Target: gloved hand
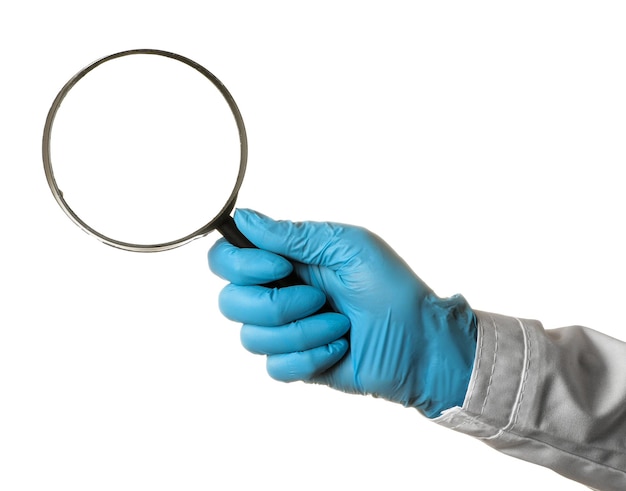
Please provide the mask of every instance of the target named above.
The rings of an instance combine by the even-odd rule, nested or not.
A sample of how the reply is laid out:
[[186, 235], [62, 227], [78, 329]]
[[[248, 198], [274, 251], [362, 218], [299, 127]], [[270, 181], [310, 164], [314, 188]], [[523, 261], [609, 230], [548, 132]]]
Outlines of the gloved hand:
[[[404, 261], [380, 238], [362, 228], [330, 223], [276, 221], [250, 210], [237, 210], [234, 216], [237, 227], [260, 249], [239, 249], [220, 238], [209, 252], [209, 266], [214, 273], [231, 282], [222, 290], [219, 300], [221, 312], [228, 318], [242, 323], [241, 340], [245, 348], [254, 353], [267, 355], [267, 371], [273, 378], [283, 381], [299, 380], [323, 384], [348, 393], [368, 394], [416, 408], [429, 417], [436, 417], [445, 409], [462, 405], [471, 374], [476, 348], [475, 316], [462, 296], [440, 299], [415, 275]], [[289, 275], [293, 267], [303, 281], [302, 285], [279, 288], [267, 288], [261, 285]], [[335, 312], [315, 313], [328, 301]]]

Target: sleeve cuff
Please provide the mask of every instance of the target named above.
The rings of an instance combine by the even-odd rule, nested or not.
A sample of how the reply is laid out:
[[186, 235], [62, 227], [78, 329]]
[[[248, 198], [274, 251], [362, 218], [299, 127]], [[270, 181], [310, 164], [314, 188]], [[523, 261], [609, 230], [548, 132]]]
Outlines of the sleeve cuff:
[[475, 310], [477, 322], [477, 345], [473, 371], [462, 407], [454, 407], [443, 412], [441, 416], [433, 419], [438, 424], [484, 439], [494, 438], [514, 425], [520, 405], [525, 393], [530, 355], [530, 337], [526, 325], [536, 321], [523, 321], [519, 319]]

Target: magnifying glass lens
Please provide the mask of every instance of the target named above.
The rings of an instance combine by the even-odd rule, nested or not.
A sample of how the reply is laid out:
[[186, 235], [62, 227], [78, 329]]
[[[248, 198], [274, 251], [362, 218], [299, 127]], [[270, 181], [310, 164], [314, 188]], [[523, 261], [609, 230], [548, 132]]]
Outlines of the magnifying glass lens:
[[152, 54], [136, 54], [109, 60], [89, 71], [66, 94], [56, 113], [50, 137], [50, 156], [54, 163], [54, 178], [63, 198], [74, 213], [100, 233], [115, 240], [135, 244], [154, 244], [171, 242], [193, 233], [214, 219], [228, 202], [240, 172], [241, 144], [238, 126], [228, 102], [215, 84], [196, 69], [176, 59]]

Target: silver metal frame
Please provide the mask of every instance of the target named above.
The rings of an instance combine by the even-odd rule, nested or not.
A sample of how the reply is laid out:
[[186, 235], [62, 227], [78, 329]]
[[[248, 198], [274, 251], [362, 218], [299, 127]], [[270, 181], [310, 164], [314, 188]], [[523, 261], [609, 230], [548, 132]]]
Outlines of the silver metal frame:
[[[226, 220], [230, 220], [230, 213], [234, 207], [238, 192], [241, 186], [246, 169], [248, 152], [247, 136], [242, 116], [232, 96], [219, 79], [201, 65], [183, 56], [165, 51], [153, 49], [136, 49], [116, 53], [97, 60], [73, 76], [64, 86], [56, 97], [48, 113], [43, 133], [42, 154], [46, 178], [53, 195], [59, 205], [72, 221], [87, 233], [95, 237], [106, 244], [121, 249], [134, 252], [158, 252], [172, 249], [183, 245], [197, 238], [205, 236], [213, 230], [221, 226]], [[59, 188], [54, 177], [50, 148], [52, 127], [58, 110], [67, 94], [84, 76], [97, 67], [108, 61], [121, 57], [135, 54], [154, 55], [167, 57], [181, 62], [195, 69], [209, 80], [222, 94], [229, 106], [237, 124], [240, 142], [240, 159], [239, 170], [236, 182], [228, 200], [220, 212], [201, 228], [179, 239], [167, 242], [152, 244], [139, 244], [124, 242], [105, 236], [88, 225], [74, 212], [65, 200], [62, 192]]]

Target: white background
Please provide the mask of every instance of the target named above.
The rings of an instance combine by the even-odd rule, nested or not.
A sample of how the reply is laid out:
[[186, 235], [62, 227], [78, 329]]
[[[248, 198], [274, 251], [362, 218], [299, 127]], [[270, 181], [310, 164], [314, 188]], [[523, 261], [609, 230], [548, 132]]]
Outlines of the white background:
[[626, 98], [626, 11], [621, 2], [539, 2], [201, 1], [25, 1], [4, 4], [0, 18], [0, 138], [2, 234], [0, 317], [0, 490], [152, 490], [261, 489], [266, 490], [471, 488], [576, 490], [581, 488], [540, 467], [509, 458], [468, 437], [438, 427], [411, 411], [387, 402], [337, 393], [325, 388], [273, 382], [264, 372], [264, 361], [239, 347], [237, 326], [220, 317], [215, 301], [223, 282], [209, 273], [205, 257], [215, 235], [170, 252], [143, 256], [106, 247], [73, 226], [54, 201], [44, 178], [40, 152], [42, 125], [55, 94], [73, 73], [96, 58], [124, 49], [147, 47], [177, 51], [205, 65], [227, 84], [243, 112], [250, 138], [249, 170], [238, 203], [278, 218], [344, 221], [366, 226], [383, 236], [441, 296], [462, 292], [475, 308], [542, 320], [547, 328], [580, 323], [624, 339], [624, 198], [622, 171], [625, 162]]

